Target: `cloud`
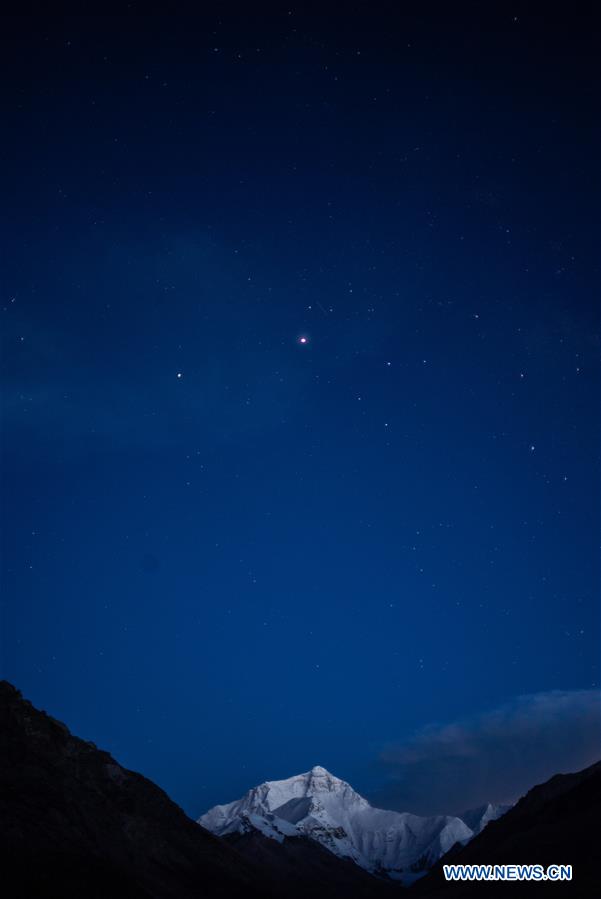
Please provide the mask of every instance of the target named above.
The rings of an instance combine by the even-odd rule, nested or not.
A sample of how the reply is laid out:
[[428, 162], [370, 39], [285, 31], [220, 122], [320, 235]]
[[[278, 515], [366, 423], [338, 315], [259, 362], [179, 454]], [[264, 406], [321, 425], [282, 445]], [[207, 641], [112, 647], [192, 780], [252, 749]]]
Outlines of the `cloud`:
[[487, 801], [498, 802], [515, 801], [530, 788], [557, 773], [580, 770], [601, 757], [601, 693], [597, 690], [553, 691], [521, 696], [503, 705], [478, 716], [445, 725], [433, 724], [419, 731], [403, 744], [386, 748], [378, 762], [385, 772], [386, 782], [372, 798], [377, 805], [425, 814], [461, 811]]

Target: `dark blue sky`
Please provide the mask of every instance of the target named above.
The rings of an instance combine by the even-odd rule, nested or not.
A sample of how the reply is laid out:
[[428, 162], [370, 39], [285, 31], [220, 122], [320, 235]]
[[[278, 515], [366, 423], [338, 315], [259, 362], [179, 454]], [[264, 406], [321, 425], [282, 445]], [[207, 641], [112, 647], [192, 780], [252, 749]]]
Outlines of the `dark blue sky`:
[[[351, 6], [344, 17], [286, 6], [247, 17], [231, 5], [199, 17], [148, 17], [133, 4], [127, 17], [12, 18], [6, 29], [2, 59], [4, 255], [0, 288], [3, 341], [3, 546], [2, 671], [28, 698], [160, 784], [193, 815], [256, 784], [322, 764], [368, 793], [389, 777], [387, 746], [405, 746], [428, 726], [481, 720], [525, 695], [575, 697], [570, 716], [599, 684], [599, 463], [598, 164], [591, 23], [564, 10], [541, 20], [531, 5], [500, 3], [408, 14], [385, 4]], [[411, 809], [438, 806], [413, 794]], [[556, 771], [563, 756], [540, 761]]]

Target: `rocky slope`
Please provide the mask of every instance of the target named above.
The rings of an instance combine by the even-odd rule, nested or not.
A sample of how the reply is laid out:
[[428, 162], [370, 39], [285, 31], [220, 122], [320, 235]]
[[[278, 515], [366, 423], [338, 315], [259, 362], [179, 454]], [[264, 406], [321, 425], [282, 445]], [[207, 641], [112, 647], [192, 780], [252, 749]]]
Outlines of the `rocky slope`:
[[223, 838], [237, 849], [242, 855], [269, 872], [281, 887], [281, 895], [286, 898], [297, 895], [303, 899], [309, 896], [331, 899], [402, 899], [406, 891], [398, 884], [378, 879], [347, 859], [339, 858], [308, 837], [285, 838], [280, 842], [265, 836], [259, 831], [254, 829], [248, 832], [231, 834]]
[[[601, 809], [601, 761], [576, 774], [558, 775], [531, 790], [501, 818], [488, 824], [485, 830], [464, 847], [455, 847], [421, 880], [410, 891], [408, 896], [459, 899], [468, 895], [481, 896], [496, 895], [513, 896], [516, 892], [575, 897], [582, 899], [601, 896], [601, 876], [598, 829]], [[446, 883], [441, 869], [444, 863], [463, 864], [537, 864], [545, 866], [552, 864], [567, 864], [573, 866], [573, 880], [569, 882], [547, 884], [533, 883]]]
[[109, 754], [71, 735], [66, 727], [25, 701], [14, 687], [5, 681], [0, 682], [0, 868], [4, 885], [11, 884], [7, 897], [24, 899], [129, 897], [133, 899], [257, 897], [268, 893], [256, 870], [231, 847], [194, 823], [163, 791], [142, 776], [122, 768]]

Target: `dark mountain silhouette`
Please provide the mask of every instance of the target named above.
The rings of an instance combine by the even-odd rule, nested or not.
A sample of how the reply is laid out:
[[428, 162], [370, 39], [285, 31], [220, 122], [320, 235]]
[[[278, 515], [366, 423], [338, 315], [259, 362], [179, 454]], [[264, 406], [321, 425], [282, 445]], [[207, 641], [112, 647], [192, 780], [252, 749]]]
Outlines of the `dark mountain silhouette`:
[[227, 845], [195, 824], [163, 791], [142, 776], [124, 769], [107, 753], [71, 735], [66, 726], [31, 706], [12, 685], [3, 680], [0, 685], [0, 845], [2, 878], [10, 883], [9, 897], [74, 897], [91, 899], [120, 896], [144, 899], [148, 897], [234, 897], [263, 896], [266, 892], [255, 869]]
[[222, 838], [232, 845], [246, 858], [260, 864], [262, 869], [271, 871], [280, 883], [287, 885], [283, 895], [290, 895], [295, 892], [304, 897], [313, 895], [317, 899], [346, 899], [351, 896], [355, 899], [377, 899], [402, 899], [406, 892], [400, 885], [384, 880], [380, 881], [350, 860], [337, 857], [322, 846], [307, 837], [286, 838], [280, 843], [256, 831], [249, 833], [229, 835]]
[[[466, 896], [512, 895], [535, 891], [539, 895], [568, 896], [582, 899], [601, 896], [601, 873], [598, 832], [601, 807], [601, 761], [578, 773], [557, 775], [530, 790], [517, 804], [496, 821], [491, 821], [482, 832], [464, 847], [454, 846], [428, 873], [409, 890], [409, 897], [462, 899]], [[495, 883], [475, 882], [445, 882], [442, 866], [449, 863], [458, 864], [572, 864], [573, 878], [571, 882], [536, 883], [518, 882]]]
[[142, 776], [122, 768], [109, 754], [97, 749], [95, 745], [72, 736], [65, 725], [31, 706], [11, 684], [0, 680], [0, 866], [4, 895], [13, 899], [191, 899], [273, 899], [277, 897], [323, 896], [366, 899], [397, 891], [307, 840], [287, 840], [281, 845], [269, 840], [229, 842], [213, 835], [189, 818], [162, 790]]

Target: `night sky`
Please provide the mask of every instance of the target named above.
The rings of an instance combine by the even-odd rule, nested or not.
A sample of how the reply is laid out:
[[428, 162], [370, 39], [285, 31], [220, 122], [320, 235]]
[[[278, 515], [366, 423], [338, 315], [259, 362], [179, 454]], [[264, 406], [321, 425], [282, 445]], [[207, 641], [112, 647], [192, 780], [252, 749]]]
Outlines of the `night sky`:
[[599, 755], [599, 194], [592, 23], [581, 10], [517, 3], [466, 5], [350, 4], [342, 16], [329, 7], [207, 5], [205, 13], [150, 16], [135, 2], [122, 16], [41, 15], [4, 20], [2, 43], [2, 467], [3, 485], [2, 672], [33, 702], [153, 780], [194, 816], [264, 780], [286, 777], [320, 763], [383, 804], [416, 811], [448, 811], [482, 798], [507, 799], [554, 771], [582, 767]]

